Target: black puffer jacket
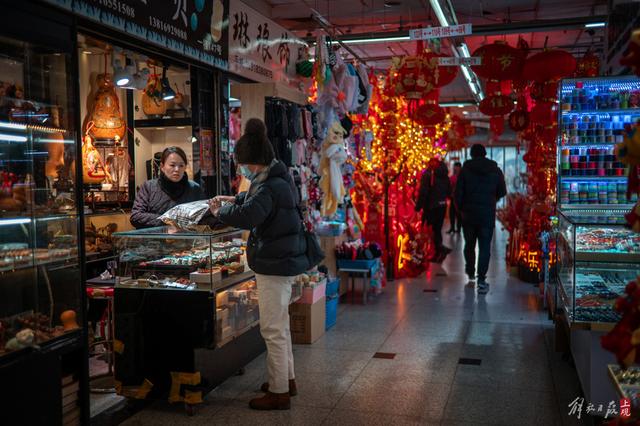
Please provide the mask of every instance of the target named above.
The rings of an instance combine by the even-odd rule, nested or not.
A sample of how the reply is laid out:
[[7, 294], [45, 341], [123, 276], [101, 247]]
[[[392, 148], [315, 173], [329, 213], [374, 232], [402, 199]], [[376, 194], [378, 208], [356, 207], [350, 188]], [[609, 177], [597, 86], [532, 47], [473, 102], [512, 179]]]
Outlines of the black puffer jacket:
[[237, 198], [235, 204], [222, 207], [219, 211], [218, 218], [228, 225], [251, 231], [247, 246], [247, 255], [249, 266], [255, 273], [268, 275], [294, 276], [305, 272], [309, 267], [306, 255], [306, 243], [294, 195], [291, 186], [291, 178], [285, 165], [279, 161], [271, 167], [267, 178], [254, 189], [252, 195], [240, 194]]
[[164, 223], [157, 218], [163, 214], [171, 208], [179, 204], [206, 199], [207, 197], [199, 185], [185, 177], [181, 183], [183, 187], [181, 191], [174, 192], [173, 194], [162, 186], [159, 178], [147, 181], [140, 187], [136, 196], [132, 210], [130, 221], [133, 226], [138, 229], [158, 226], [162, 226]]
[[495, 227], [496, 205], [497, 201], [506, 195], [506, 186], [503, 174], [496, 162], [483, 157], [469, 160], [465, 162], [457, 181], [455, 193], [455, 198], [458, 208], [462, 213], [462, 223], [491, 227]]
[[429, 169], [422, 175], [418, 199], [416, 203], [416, 211], [423, 210], [423, 216], [430, 210], [437, 208], [446, 206], [446, 201], [451, 195], [451, 185], [446, 165], [441, 162], [434, 171]]

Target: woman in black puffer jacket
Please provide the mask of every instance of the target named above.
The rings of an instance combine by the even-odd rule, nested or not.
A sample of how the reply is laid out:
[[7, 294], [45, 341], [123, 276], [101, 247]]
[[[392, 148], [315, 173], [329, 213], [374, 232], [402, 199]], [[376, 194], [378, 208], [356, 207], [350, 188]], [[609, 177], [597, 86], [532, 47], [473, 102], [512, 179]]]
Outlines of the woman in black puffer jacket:
[[237, 141], [235, 148], [236, 161], [242, 174], [251, 181], [250, 190], [235, 197], [218, 196], [210, 201], [211, 211], [221, 221], [229, 225], [250, 231], [247, 247], [247, 255], [249, 266], [256, 274], [259, 297], [260, 331], [266, 343], [269, 382], [262, 385], [265, 396], [250, 401], [251, 408], [265, 410], [290, 409], [290, 397], [297, 393], [295, 381], [288, 309], [292, 287], [295, 277], [310, 268], [306, 255], [306, 244], [292, 180], [284, 163], [275, 159], [273, 149], [267, 137], [266, 127], [261, 120], [252, 119], [247, 122], [245, 134]]
[[199, 185], [189, 179], [185, 171], [187, 164], [187, 156], [181, 148], [173, 146], [165, 149], [162, 153], [160, 167], [160, 176], [156, 179], [145, 182], [139, 189], [134, 202], [130, 219], [131, 223], [136, 229], [162, 226], [163, 222], [157, 219], [171, 208], [179, 204], [206, 199], [206, 196]]

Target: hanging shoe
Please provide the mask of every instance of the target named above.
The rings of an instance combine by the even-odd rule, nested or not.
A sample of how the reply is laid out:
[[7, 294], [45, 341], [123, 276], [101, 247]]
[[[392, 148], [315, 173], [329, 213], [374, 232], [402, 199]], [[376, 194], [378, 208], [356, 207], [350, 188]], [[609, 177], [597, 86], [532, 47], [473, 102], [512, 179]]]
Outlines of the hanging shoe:
[[[289, 379], [289, 396], [293, 397], [297, 395], [297, 387], [295, 379], [291, 379], [290, 381]], [[269, 382], [264, 382], [261, 387], [261, 391], [265, 393], [269, 391]]]
[[278, 394], [270, 392], [268, 392], [262, 397], [251, 400], [249, 404], [251, 409], [260, 410], [290, 410], [290, 399], [289, 392], [281, 393]]

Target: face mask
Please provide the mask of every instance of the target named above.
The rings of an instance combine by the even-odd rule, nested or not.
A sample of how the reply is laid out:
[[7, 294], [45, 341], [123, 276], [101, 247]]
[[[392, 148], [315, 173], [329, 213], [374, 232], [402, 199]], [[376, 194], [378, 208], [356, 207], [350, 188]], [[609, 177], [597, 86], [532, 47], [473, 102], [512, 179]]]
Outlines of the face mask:
[[251, 181], [252, 180], [256, 177], [256, 173], [252, 172], [251, 171], [246, 165], [240, 165], [239, 167], [239, 171], [241, 175], [242, 175], [246, 178]]

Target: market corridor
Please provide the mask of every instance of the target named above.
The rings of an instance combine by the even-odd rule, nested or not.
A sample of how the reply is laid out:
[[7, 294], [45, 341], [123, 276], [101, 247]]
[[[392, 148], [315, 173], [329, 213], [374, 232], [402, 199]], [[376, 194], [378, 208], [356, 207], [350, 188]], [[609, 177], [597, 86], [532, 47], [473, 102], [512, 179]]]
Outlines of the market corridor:
[[[384, 293], [365, 306], [341, 303], [337, 324], [313, 345], [296, 345], [294, 351], [299, 395], [292, 399], [291, 411], [260, 412], [249, 409], [248, 401], [258, 395], [257, 390], [266, 377], [264, 354], [247, 366], [245, 374], [230, 379], [209, 395], [194, 417], [187, 417], [181, 405], [171, 406], [159, 401], [128, 420], [127, 425], [233, 424], [248, 425], [284, 424], [400, 425], [408, 424], [445, 425], [497, 424], [502, 425], [547, 425], [578, 424], [577, 419], [568, 417], [568, 403], [581, 394], [575, 371], [553, 351], [553, 327], [541, 307], [536, 288], [508, 275], [503, 261], [506, 233], [497, 228], [493, 248], [494, 252], [488, 278], [492, 288], [487, 296], [479, 296], [466, 285], [462, 255], [462, 236], [445, 236], [445, 243], [455, 249], [443, 265], [449, 275], [397, 281], [387, 286]], [[394, 359], [374, 358], [376, 352], [395, 354]]]

